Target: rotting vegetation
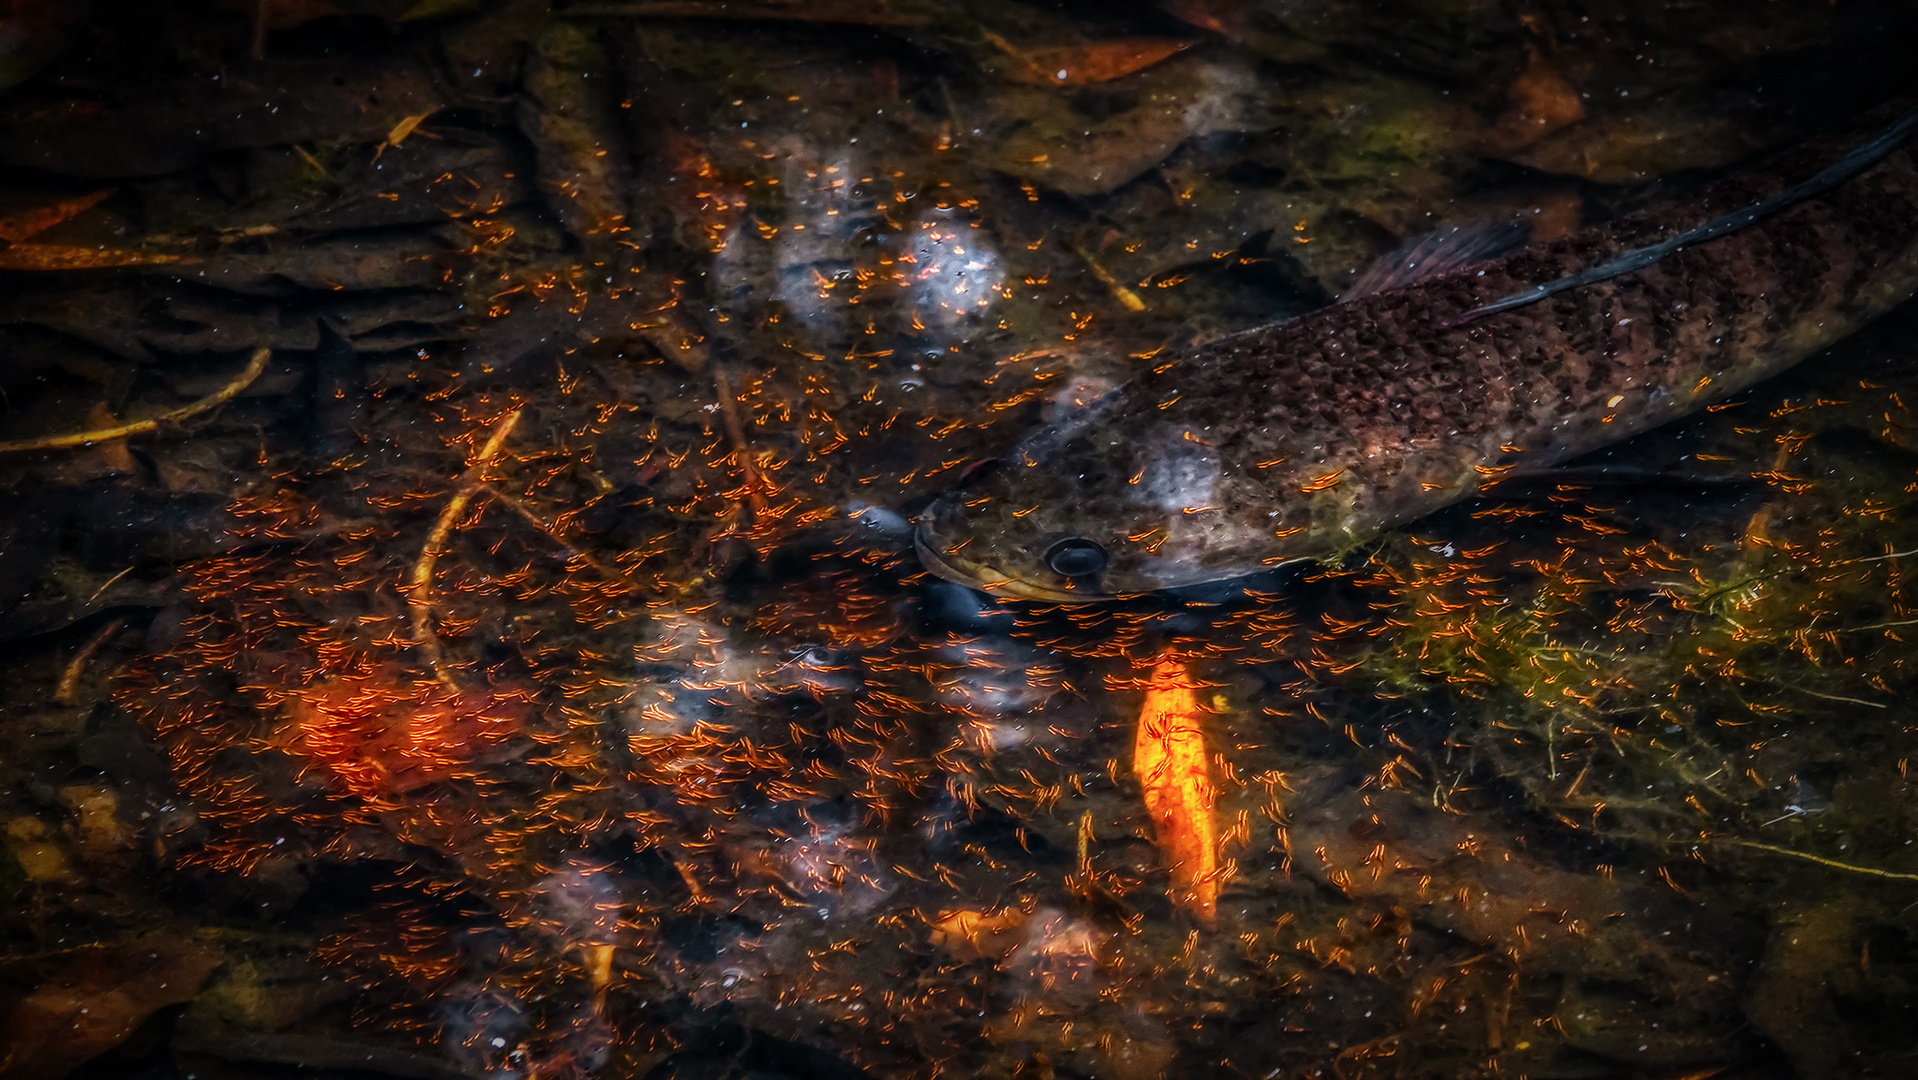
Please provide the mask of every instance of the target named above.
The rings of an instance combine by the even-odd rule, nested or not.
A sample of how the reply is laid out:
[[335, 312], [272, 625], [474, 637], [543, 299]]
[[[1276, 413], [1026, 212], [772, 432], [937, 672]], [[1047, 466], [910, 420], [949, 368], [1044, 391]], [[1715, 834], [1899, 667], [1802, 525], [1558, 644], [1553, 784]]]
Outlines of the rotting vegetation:
[[[1545, 235], [1781, 141], [1879, 91], [1851, 36], [1873, 13], [1824, 5], [1555, 7], [1175, 4], [1098, 12], [1019, 4], [728, 10], [698, 4], [414, 6], [340, 3], [101, 10], [41, 75], [0, 97], [7, 439], [40, 447], [6, 459], [4, 851], [8, 1077], [134, 1066], [252, 1076], [295, 1065], [414, 1075], [1047, 1075], [1810, 1077], [1908, 1073], [1913, 938], [1907, 663], [1911, 313], [1723, 409], [1549, 477], [1521, 480], [1326, 566], [1208, 594], [1078, 609], [994, 606], [919, 573], [901, 515], [1030, 427], [1184, 342], [1323, 303], [1378, 254], [1437, 219], [1525, 214]], [[1203, 716], [1220, 878], [1212, 926], [1183, 912], [1133, 762], [1136, 720], [1159, 665], [1181, 665]], [[49, 450], [59, 434], [140, 424], [136, 438]], [[216, 413], [186, 410], [223, 392], [259, 347], [271, 357]]]

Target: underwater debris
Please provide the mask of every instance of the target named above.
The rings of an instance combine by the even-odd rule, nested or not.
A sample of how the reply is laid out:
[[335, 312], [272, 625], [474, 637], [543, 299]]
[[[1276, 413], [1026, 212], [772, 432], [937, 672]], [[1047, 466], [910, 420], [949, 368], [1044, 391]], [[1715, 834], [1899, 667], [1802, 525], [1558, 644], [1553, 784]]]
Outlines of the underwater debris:
[[190, 404], [153, 417], [108, 427], [60, 435], [0, 443], [0, 454], [41, 452], [87, 446], [154, 432], [214, 409], [230, 401], [254, 382], [264, 370], [271, 356], [271, 350], [263, 347], [254, 351], [245, 368], [227, 384], [214, 393]]

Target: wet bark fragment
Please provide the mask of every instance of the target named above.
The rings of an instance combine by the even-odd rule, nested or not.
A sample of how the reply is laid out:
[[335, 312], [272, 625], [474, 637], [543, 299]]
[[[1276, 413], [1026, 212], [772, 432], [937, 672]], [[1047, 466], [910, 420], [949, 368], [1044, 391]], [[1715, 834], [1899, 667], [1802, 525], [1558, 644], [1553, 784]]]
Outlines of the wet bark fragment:
[[630, 181], [628, 158], [616, 119], [608, 59], [595, 31], [573, 23], [553, 21], [541, 31], [528, 62], [519, 114], [520, 128], [536, 148], [538, 186], [567, 231], [584, 241], [603, 240], [627, 230], [625, 193]]

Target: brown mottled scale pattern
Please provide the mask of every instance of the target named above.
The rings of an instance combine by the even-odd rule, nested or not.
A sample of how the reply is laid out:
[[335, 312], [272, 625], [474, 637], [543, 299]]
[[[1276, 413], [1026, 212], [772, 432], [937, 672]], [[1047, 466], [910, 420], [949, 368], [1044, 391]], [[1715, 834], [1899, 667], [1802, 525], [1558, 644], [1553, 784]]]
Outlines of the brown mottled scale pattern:
[[[1852, 333], [1918, 288], [1918, 172], [1909, 146], [1839, 187], [1734, 233], [1678, 252], [1650, 268], [1457, 326], [1446, 322], [1475, 306], [1568, 274], [1754, 202], [1826, 166], [1849, 147], [1836, 140], [1806, 147], [1710, 189], [1693, 205], [1611, 223], [1551, 245], [1214, 342], [1133, 381], [1072, 426], [1029, 438], [1003, 474], [922, 516], [921, 549], [936, 570], [1000, 592], [1064, 599], [1132, 592], [1240, 575], [1293, 559], [1319, 556], [1468, 496], [1503, 467], [1542, 467], [1656, 426], [1747, 388]], [[1044, 549], [1063, 536], [1085, 536], [1107, 547], [1112, 561], [1101, 580], [1064, 580], [1044, 566]], [[1192, 505], [1168, 505], [1169, 495], [1194, 494]]]

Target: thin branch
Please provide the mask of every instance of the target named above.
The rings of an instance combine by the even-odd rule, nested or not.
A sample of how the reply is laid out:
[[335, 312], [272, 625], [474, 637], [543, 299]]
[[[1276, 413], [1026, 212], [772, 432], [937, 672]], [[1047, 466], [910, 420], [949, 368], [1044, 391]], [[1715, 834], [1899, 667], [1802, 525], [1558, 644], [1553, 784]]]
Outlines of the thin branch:
[[[1807, 569], [1826, 570], [1907, 557], [1918, 554], [1918, 548], [1902, 551], [1895, 551], [1873, 556], [1855, 558], [1807, 566], [1795, 564], [1787, 567], [1750, 576], [1712, 588], [1708, 588], [1697, 594], [1697, 598], [1708, 602], [1757, 583]], [[1697, 582], [1657, 581], [1650, 584], [1677, 589], [1689, 588]], [[1882, 625], [1906, 625], [1901, 622]]]
[[99, 599], [107, 590], [134, 570], [135, 566], [129, 566], [118, 573], [104, 583], [89, 596], [86, 604], [90, 605]]
[[454, 524], [471, 503], [474, 496], [486, 488], [481, 476], [498, 456], [506, 440], [522, 415], [523, 407], [514, 407], [502, 416], [479, 453], [469, 464], [462, 477], [462, 482], [441, 512], [408, 579], [407, 597], [415, 645], [425, 654], [439, 681], [455, 692], [459, 689], [446, 667], [444, 650], [432, 627], [433, 578], [436, 561], [443, 551]]
[[1826, 700], [1856, 704], [1881, 709], [1887, 708], [1887, 704], [1848, 696], [1824, 693], [1793, 684], [1785, 684], [1786, 688], [1811, 696]]
[[555, 528], [544, 521], [522, 502], [490, 483], [484, 483], [479, 486], [489, 496], [516, 513], [565, 552], [568, 558], [581, 560], [610, 582], [626, 586], [634, 591], [641, 591], [642, 587], [629, 576], [609, 566], [567, 541]]
[[1896, 620], [1856, 626], [1831, 628], [1828, 633], [1844, 633], [1859, 632], [1913, 625], [1918, 625], [1918, 618], [1910, 619]]
[[46, 451], [88, 446], [100, 443], [158, 431], [163, 425], [176, 423], [218, 407], [231, 400], [255, 381], [263, 371], [271, 355], [270, 349], [263, 346], [254, 352], [246, 368], [231, 382], [217, 392], [186, 406], [149, 418], [113, 427], [19, 441], [0, 443], [0, 454]]
[[1813, 862], [1828, 867], [1880, 878], [1908, 881], [1918, 881], [1918, 874], [1894, 872], [1851, 864], [1779, 846], [1753, 841], [1738, 839], [1726, 839], [1721, 842], [1737, 846], [1761, 850]]

